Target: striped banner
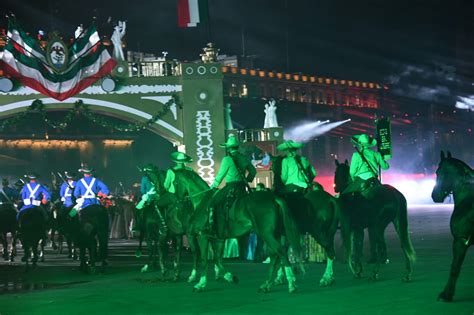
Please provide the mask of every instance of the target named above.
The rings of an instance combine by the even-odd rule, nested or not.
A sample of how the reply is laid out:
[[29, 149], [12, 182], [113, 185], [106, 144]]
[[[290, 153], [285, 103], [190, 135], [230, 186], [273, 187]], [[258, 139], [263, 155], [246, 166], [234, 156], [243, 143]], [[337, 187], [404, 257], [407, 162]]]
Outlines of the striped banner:
[[78, 93], [112, 71], [116, 64], [100, 41], [97, 31], [92, 27], [85, 32], [85, 36], [76, 41], [69, 49], [69, 59], [65, 68], [60, 72], [48, 63], [44, 50], [37, 41], [29, 36], [17, 25], [10, 23], [8, 35], [9, 39], [4, 51], [0, 64], [7, 75], [36, 90], [43, 94], [62, 101]]
[[178, 26], [183, 28], [192, 27], [196, 27], [198, 23], [208, 23], [208, 0], [178, 0]]

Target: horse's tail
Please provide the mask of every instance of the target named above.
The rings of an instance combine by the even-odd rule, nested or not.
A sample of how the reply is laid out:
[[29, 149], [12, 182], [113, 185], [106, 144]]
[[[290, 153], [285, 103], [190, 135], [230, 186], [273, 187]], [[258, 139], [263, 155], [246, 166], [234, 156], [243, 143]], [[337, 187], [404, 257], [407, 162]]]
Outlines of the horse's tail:
[[408, 228], [408, 218], [407, 203], [406, 199], [400, 192], [396, 191], [399, 195], [397, 198], [399, 202], [396, 220], [394, 222], [395, 228], [399, 235], [401, 246], [409, 260], [413, 263], [416, 259], [416, 254], [410, 239]]
[[286, 236], [290, 244], [297, 255], [299, 258], [302, 251], [300, 240], [300, 235], [297, 227], [293, 219], [291, 218], [287, 204], [282, 198], [276, 197], [275, 199], [278, 205], [280, 212], [281, 216], [283, 219], [283, 224]]

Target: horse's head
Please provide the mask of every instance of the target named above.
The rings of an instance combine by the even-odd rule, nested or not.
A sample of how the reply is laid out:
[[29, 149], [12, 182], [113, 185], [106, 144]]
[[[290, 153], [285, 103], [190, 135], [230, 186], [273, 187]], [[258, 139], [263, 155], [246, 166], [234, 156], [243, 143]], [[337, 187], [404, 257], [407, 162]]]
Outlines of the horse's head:
[[282, 156], [272, 156], [271, 159], [271, 166], [270, 168], [274, 175], [274, 177], [273, 182], [274, 180], [273, 186], [275, 190], [275, 191], [279, 191], [283, 188], [283, 184], [281, 178], [282, 161], [284, 157]]
[[335, 163], [336, 167], [334, 179], [334, 189], [336, 193], [339, 193], [343, 191], [348, 186], [351, 181], [350, 174], [349, 169], [350, 171], [348, 160], [346, 159], [343, 164], [342, 162], [341, 164], [336, 158]]
[[446, 197], [455, 190], [458, 184], [467, 180], [472, 180], [472, 169], [466, 164], [460, 160], [453, 158], [450, 152], [448, 150], [447, 155], [441, 150], [440, 158], [440, 162], [436, 171], [436, 184], [432, 192], [432, 198], [434, 202], [443, 202]]
[[160, 191], [164, 189], [164, 187], [165, 171], [161, 170], [160, 170], [156, 167], [154, 167], [146, 171], [146, 175], [150, 180], [159, 192]]

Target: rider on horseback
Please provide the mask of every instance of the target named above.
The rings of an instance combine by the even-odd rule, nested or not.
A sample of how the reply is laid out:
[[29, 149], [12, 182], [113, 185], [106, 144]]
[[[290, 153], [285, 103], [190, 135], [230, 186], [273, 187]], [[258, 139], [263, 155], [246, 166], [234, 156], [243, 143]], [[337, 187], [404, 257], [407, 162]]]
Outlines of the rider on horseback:
[[[103, 182], [96, 178], [92, 176], [93, 169], [85, 165], [84, 165], [77, 171], [83, 173], [84, 177], [77, 182], [73, 194], [76, 199], [76, 210], [80, 210], [88, 206], [93, 205], [100, 205], [100, 201], [97, 197], [106, 197], [109, 193], [109, 189]], [[74, 213], [71, 215], [74, 216]]]
[[283, 192], [284, 194], [293, 193], [301, 193], [312, 188], [312, 183], [317, 173], [313, 166], [311, 165], [306, 157], [298, 155], [296, 151], [303, 147], [303, 143], [295, 142], [293, 140], [289, 140], [277, 146], [278, 151], [287, 151], [287, 156], [282, 160], [281, 179], [284, 186]]
[[[245, 194], [247, 190], [249, 182], [252, 182], [256, 175], [256, 169], [252, 164], [243, 154], [238, 151], [240, 143], [235, 136], [230, 134], [226, 143], [220, 144], [220, 147], [226, 148], [228, 155], [222, 159], [220, 168], [213, 183], [210, 188], [214, 189], [219, 186], [223, 179], [225, 179], [226, 185], [213, 196], [209, 207], [209, 220], [212, 225], [214, 208], [221, 208], [223, 205], [228, 211], [233, 202], [239, 197]], [[223, 232], [224, 226], [220, 226], [218, 232]], [[220, 211], [219, 215], [226, 215], [225, 211]]]
[[379, 168], [386, 170], [389, 168], [389, 164], [384, 159], [380, 153], [369, 149], [377, 144], [376, 140], [366, 134], [352, 136], [351, 142], [355, 145], [356, 152], [353, 153], [350, 166], [350, 175], [353, 181], [342, 193], [343, 194], [358, 192], [362, 192], [371, 187], [380, 184], [379, 177]]
[[65, 208], [69, 208], [73, 206], [74, 204], [72, 197], [72, 195], [76, 182], [74, 179], [74, 175], [68, 172], [65, 172], [65, 174], [66, 182], [63, 182], [60, 188], [60, 193], [61, 201], [62, 201]]
[[3, 194], [0, 190], [0, 198], [1, 202], [6, 203], [10, 203], [10, 202], [14, 203], [18, 200], [19, 196], [19, 194], [18, 190], [10, 186], [8, 178], [3, 178], [2, 181], [2, 188]]
[[42, 212], [45, 222], [49, 222], [49, 215], [44, 207], [40, 206], [47, 204], [51, 198], [51, 194], [44, 186], [37, 182], [37, 176], [34, 174], [28, 174], [27, 177], [29, 178], [30, 182], [24, 186], [20, 193], [23, 203], [23, 205], [17, 215], [17, 220], [21, 225], [21, 218], [25, 210], [35, 208]]

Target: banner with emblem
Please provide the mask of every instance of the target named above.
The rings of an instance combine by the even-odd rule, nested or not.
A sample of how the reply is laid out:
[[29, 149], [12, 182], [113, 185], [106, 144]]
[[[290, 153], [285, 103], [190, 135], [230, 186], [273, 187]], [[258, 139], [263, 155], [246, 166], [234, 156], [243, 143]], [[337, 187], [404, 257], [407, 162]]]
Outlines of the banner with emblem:
[[75, 95], [112, 71], [116, 64], [101, 42], [95, 26], [91, 26], [84, 34], [76, 39], [73, 44], [69, 46], [65, 44], [58, 34], [52, 33], [45, 48], [36, 40], [23, 31], [19, 25], [10, 19], [7, 37], [7, 41], [0, 64], [7, 75], [19, 81], [23, 84], [44, 94], [61, 101]]

